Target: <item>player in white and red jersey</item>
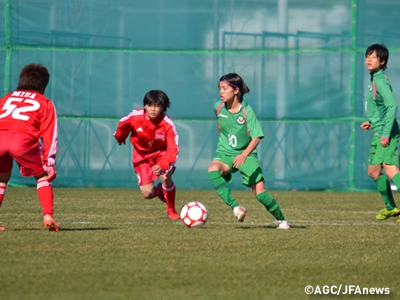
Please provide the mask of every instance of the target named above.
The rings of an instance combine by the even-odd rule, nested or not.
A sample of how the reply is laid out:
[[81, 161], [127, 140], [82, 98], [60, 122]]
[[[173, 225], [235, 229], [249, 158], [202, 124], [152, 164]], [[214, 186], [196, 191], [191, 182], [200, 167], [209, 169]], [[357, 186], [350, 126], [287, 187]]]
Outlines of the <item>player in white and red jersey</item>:
[[[54, 201], [52, 183], [56, 176], [55, 158], [58, 148], [57, 114], [53, 103], [43, 95], [48, 84], [50, 75], [45, 67], [39, 64], [29, 64], [24, 67], [20, 74], [18, 88], [14, 91], [9, 93], [0, 99], [0, 206], [3, 199], [10, 178], [14, 159], [17, 163], [22, 176], [34, 176], [37, 182], [37, 192], [42, 208], [45, 226], [51, 231], [59, 231], [60, 227], [53, 217], [53, 211]], [[6, 230], [1, 225], [0, 230]]]
[[[179, 152], [178, 144], [179, 140], [175, 126], [171, 118], [165, 114], [170, 105], [170, 101], [167, 95], [161, 90], [150, 90], [144, 97], [143, 102], [144, 108], [139, 108], [134, 110], [128, 115], [121, 119], [115, 132], [114, 136], [120, 145], [124, 144], [129, 135], [133, 150], [132, 163], [137, 176], [140, 189], [144, 198], [149, 199], [157, 197], [166, 203], [168, 217], [172, 220], [178, 220], [179, 216], [175, 209], [175, 204], [176, 188], [172, 179], [172, 175], [174, 171]], [[154, 182], [160, 177], [161, 183], [154, 187]]]

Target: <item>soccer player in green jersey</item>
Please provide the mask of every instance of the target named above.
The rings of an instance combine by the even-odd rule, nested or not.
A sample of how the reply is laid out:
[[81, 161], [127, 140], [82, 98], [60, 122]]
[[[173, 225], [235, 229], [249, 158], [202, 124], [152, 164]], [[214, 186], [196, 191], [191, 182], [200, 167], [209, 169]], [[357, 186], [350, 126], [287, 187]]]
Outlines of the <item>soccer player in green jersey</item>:
[[257, 155], [256, 147], [264, 136], [255, 113], [249, 104], [243, 100], [243, 95], [251, 91], [238, 74], [230, 73], [220, 77], [219, 88], [221, 101], [217, 102], [214, 107], [218, 122], [219, 140], [215, 155], [208, 169], [208, 175], [216, 191], [225, 203], [232, 208], [234, 216], [242, 223], [248, 211], [243, 207], [238, 205], [230, 190], [229, 185], [232, 179], [232, 174], [238, 171], [241, 173], [243, 185], [251, 187], [253, 193], [258, 201], [262, 203], [269, 212], [277, 219], [278, 229], [289, 229], [290, 225], [285, 219], [279, 205], [275, 199], [269, 195], [265, 188], [263, 175]]
[[[372, 130], [374, 135], [372, 141], [370, 149], [368, 169], [368, 175], [375, 181], [377, 188], [385, 203], [385, 208], [380, 211], [375, 219], [383, 220], [400, 215], [400, 211], [396, 206], [391, 189], [388, 177], [393, 181], [399, 191], [400, 189], [400, 178], [398, 164], [399, 159], [397, 145], [399, 141], [399, 126], [396, 119], [397, 105], [390, 83], [384, 72], [387, 66], [389, 55], [388, 49], [383, 44], [373, 44], [366, 49], [365, 56], [366, 66], [371, 75], [370, 79], [368, 96], [367, 101], [367, 113], [368, 121], [362, 123], [360, 127], [365, 131]], [[381, 174], [383, 169], [386, 175]]]

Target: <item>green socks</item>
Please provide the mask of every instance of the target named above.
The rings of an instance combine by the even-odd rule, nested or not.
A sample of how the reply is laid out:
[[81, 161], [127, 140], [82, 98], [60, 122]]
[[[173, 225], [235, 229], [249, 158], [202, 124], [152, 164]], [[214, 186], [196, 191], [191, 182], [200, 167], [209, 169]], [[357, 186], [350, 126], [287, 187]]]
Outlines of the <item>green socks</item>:
[[238, 206], [230, 191], [229, 185], [218, 171], [207, 172], [213, 186], [217, 193], [225, 203], [233, 209], [234, 207]]
[[[378, 190], [385, 204], [387, 210], [393, 210], [396, 206], [391, 189], [389, 181], [385, 175], [381, 175], [375, 182]], [[399, 176], [400, 172], [393, 177], [393, 181], [397, 187], [400, 187], [400, 178]]]
[[278, 221], [285, 220], [285, 219], [279, 205], [274, 198], [273, 198], [269, 195], [267, 191], [264, 191], [256, 196], [256, 199], [265, 206], [265, 207]]
[[398, 192], [400, 192], [400, 172], [396, 174], [392, 179], [393, 183], [396, 185]]
[[[207, 173], [217, 193], [226, 204], [232, 208], [232, 209], [238, 205], [232, 195], [228, 184], [222, 176], [218, 171], [212, 171]], [[256, 199], [265, 206], [266, 209], [279, 221], [285, 219], [279, 205], [274, 198], [269, 195], [267, 191], [264, 191], [256, 196]]]

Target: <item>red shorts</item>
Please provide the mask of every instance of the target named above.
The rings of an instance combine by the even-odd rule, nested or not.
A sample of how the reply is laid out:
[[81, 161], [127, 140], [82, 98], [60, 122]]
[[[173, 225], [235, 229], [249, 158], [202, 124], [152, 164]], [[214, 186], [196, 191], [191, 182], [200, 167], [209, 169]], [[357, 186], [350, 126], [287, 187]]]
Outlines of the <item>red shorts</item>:
[[0, 130], [0, 173], [6, 173], [12, 170], [13, 164], [13, 160], [15, 160], [19, 166], [21, 175], [26, 177], [39, 175], [45, 172], [43, 160], [43, 153], [40, 142], [30, 135], [21, 133], [15, 133], [4, 130]]
[[158, 176], [153, 173], [152, 168], [165, 154], [165, 150], [160, 150], [149, 153], [139, 152], [136, 150], [134, 150], [133, 155], [133, 164], [134, 170], [138, 178], [138, 182], [139, 186], [142, 186], [153, 182], [158, 179]]

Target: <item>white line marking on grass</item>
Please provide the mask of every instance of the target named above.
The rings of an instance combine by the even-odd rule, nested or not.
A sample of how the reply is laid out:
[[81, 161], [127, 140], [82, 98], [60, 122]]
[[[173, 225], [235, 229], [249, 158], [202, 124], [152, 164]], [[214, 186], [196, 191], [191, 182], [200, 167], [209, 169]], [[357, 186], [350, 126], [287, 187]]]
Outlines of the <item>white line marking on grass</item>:
[[327, 210], [309, 209], [282, 209], [282, 211], [289, 211], [294, 212], [298, 211], [305, 212], [309, 211], [312, 212], [331, 213], [330, 214], [334, 213], [338, 213], [355, 214], [376, 214], [379, 212], [377, 211], [349, 211], [331, 210]]
[[70, 224], [96, 224], [96, 222], [88, 222], [83, 221], [79, 222], [73, 222]]
[[[288, 219], [289, 223], [294, 227], [299, 226], [308, 226], [312, 227], [317, 226], [400, 226], [395, 220], [379, 221], [360, 221], [355, 222], [349, 221], [332, 221], [332, 222], [321, 220], [292, 220]], [[70, 225], [100, 225], [102, 226], [107, 225], [111, 226], [120, 225], [151, 225], [162, 226], [165, 222], [151, 221], [121, 222], [100, 222], [78, 221], [72, 222], [58, 222], [61, 226], [67, 227]], [[228, 222], [208, 221], [205, 226], [209, 225], [224, 226], [238, 226], [242, 227], [255, 226], [276, 226], [276, 222], [247, 222], [239, 223], [234, 221], [232, 222]], [[0, 220], [0, 224], [4, 226], [11, 225], [41, 225], [41, 222], [5, 222]], [[172, 224], [186, 226], [180, 221], [173, 221]]]
[[338, 221], [328, 222], [320, 220], [291, 220], [293, 221], [288, 220], [291, 225], [300, 224], [298, 223], [303, 224], [315, 226], [367, 226], [365, 225], [374, 226], [400, 226], [397, 222], [393, 222], [377, 221], [376, 222], [370, 221], [361, 222], [343, 221]]

